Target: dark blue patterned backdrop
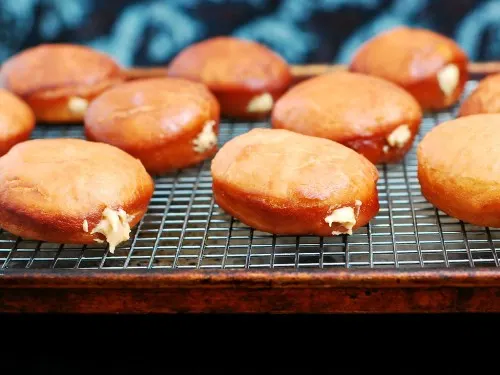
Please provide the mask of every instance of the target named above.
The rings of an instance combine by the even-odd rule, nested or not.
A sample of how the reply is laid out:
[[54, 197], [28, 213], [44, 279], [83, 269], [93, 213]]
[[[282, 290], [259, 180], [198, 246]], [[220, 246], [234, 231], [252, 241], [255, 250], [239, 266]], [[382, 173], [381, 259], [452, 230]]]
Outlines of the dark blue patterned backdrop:
[[111, 54], [124, 66], [165, 64], [183, 47], [201, 39], [221, 34], [237, 36], [261, 41], [279, 52], [292, 63], [347, 62], [359, 45], [374, 34], [401, 24], [430, 28], [454, 38], [466, 51], [473, 61], [492, 60], [500, 58], [500, 0], [280, 0], [98, 0], [0, 0], [0, 61], [24, 48], [44, 42], [73, 42], [86, 44]]

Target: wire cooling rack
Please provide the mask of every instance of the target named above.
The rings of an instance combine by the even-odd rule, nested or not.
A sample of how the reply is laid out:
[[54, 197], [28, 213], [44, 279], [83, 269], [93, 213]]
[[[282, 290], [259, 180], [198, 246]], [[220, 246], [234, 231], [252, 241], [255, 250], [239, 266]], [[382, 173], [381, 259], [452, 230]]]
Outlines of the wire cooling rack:
[[[17, 268], [36, 269], [187, 269], [320, 268], [404, 268], [499, 267], [497, 250], [500, 246], [500, 230], [470, 225], [450, 217], [436, 209], [422, 196], [417, 178], [415, 147], [425, 133], [437, 124], [455, 117], [457, 107], [449, 111], [426, 114], [414, 146], [402, 163], [378, 166], [380, 177], [378, 184], [380, 204], [380, 212], [370, 223], [350, 236], [325, 237], [311, 236], [277, 236], [252, 229], [223, 212], [213, 200], [211, 186], [210, 159], [194, 167], [155, 178], [156, 188], [148, 210], [142, 221], [133, 229], [130, 241], [121, 244], [112, 255], [105, 245], [95, 244], [86, 246], [48, 243], [24, 240], [0, 229], [0, 268], [5, 269]], [[38, 126], [32, 138], [74, 137], [83, 138], [82, 126]], [[220, 144], [255, 127], [269, 127], [268, 122], [250, 123], [233, 123], [223, 122], [220, 131]], [[469, 82], [466, 88], [466, 96], [477, 83]]]

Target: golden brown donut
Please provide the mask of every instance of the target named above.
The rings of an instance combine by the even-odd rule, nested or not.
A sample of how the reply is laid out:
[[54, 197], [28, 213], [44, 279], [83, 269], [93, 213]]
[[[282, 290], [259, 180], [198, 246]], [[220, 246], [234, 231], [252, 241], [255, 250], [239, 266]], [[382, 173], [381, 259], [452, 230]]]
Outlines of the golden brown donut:
[[15, 146], [0, 160], [0, 227], [14, 234], [27, 239], [61, 243], [87, 244], [106, 240], [112, 253], [118, 244], [129, 239], [130, 228], [136, 225], [145, 213], [153, 193], [153, 181], [140, 162], [124, 152], [109, 145], [74, 139], [39, 139], [26, 141]]
[[500, 227], [500, 156], [500, 114], [477, 114], [445, 122], [432, 129], [423, 139], [417, 149], [418, 167], [418, 178], [420, 182], [422, 192], [426, 199], [440, 210], [451, 216], [472, 224], [483, 226]]
[[217, 98], [220, 104], [222, 115], [226, 117], [245, 119], [260, 119], [268, 116], [274, 103], [286, 90], [291, 83], [292, 78], [289, 66], [285, 60], [265, 46], [256, 42], [239, 39], [232, 37], [216, 37], [192, 45], [180, 52], [172, 61], [168, 69], [168, 74], [173, 77], [180, 77], [201, 82], [207, 85]]
[[0, 157], [6, 153], [16, 144], [28, 140], [35, 126], [35, 117], [30, 107], [19, 98], [4, 89], [0, 89]]
[[213, 179], [213, 192], [216, 203], [225, 211], [242, 222], [256, 229], [274, 234], [303, 235], [311, 234], [322, 236], [349, 234], [368, 223], [378, 212], [379, 206], [376, 184], [378, 177], [377, 169], [367, 159], [348, 148], [330, 140], [307, 136], [285, 130], [255, 128], [247, 133], [232, 139], [222, 147], [213, 160], [211, 171]]
[[377, 76], [396, 83], [404, 88], [416, 98], [424, 110], [447, 108], [456, 102], [462, 93], [468, 77], [468, 58], [465, 52], [451, 39], [432, 31], [418, 28], [397, 27], [382, 33], [364, 43], [355, 54], [349, 67], [351, 71]]
[[409, 150], [419, 129], [422, 117], [422, 112], [416, 100], [404, 90], [391, 82], [372, 76], [348, 72], [333, 72], [309, 79], [295, 86], [278, 100], [272, 112], [272, 128], [281, 128], [312, 136], [326, 138], [343, 144], [357, 151], [374, 163], [391, 162], [399, 161]]
[[88, 139], [111, 144], [138, 158], [150, 173], [158, 174], [196, 164], [214, 155], [217, 148], [217, 137], [219, 129], [219, 105], [216, 99], [203, 84], [182, 79], [170, 78], [153, 78], [134, 81], [118, 85], [106, 91], [91, 103], [85, 117], [85, 133]]
[[93, 98], [112, 85], [122, 81], [122, 72], [118, 64], [105, 54], [84, 46], [67, 44], [46, 44], [30, 48], [11, 57], [4, 63], [0, 71], [0, 85], [22, 98], [33, 110], [38, 121], [52, 123], [68, 123], [81, 122], [88, 104]]
[[495, 74], [482, 79], [474, 90], [464, 101], [461, 105], [459, 111], [459, 116], [466, 116], [474, 114], [487, 113], [500, 113], [500, 74]]

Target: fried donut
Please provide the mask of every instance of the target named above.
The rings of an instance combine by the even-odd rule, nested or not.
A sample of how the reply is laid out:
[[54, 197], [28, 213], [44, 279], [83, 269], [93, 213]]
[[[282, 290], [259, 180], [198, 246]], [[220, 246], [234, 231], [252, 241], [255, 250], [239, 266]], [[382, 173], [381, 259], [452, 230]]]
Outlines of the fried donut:
[[418, 171], [418, 177], [424, 197], [436, 207], [450, 216], [472, 224], [483, 226], [500, 227], [500, 164], [498, 160], [500, 156], [500, 114], [479, 114], [460, 118], [445, 122], [432, 129], [423, 139], [417, 149]]
[[500, 113], [500, 74], [495, 74], [482, 79], [474, 90], [462, 103], [459, 110], [459, 116], [466, 116], [474, 114], [489, 113]]
[[291, 84], [292, 76], [288, 65], [285, 60], [265, 46], [256, 42], [239, 39], [232, 37], [216, 37], [192, 45], [180, 52], [172, 61], [168, 69], [168, 74], [173, 77], [179, 77], [201, 82], [207, 85], [217, 98], [220, 104], [222, 115], [226, 117], [245, 119], [260, 119], [268, 116], [275, 102]]
[[451, 39], [432, 31], [418, 28], [398, 27], [382, 33], [364, 43], [355, 54], [348, 68], [352, 71], [377, 76], [393, 82], [401, 86], [413, 95], [424, 110], [442, 109], [448, 107], [457, 102], [463, 91], [465, 84], [468, 79], [468, 58], [465, 52]]
[[109, 87], [123, 80], [121, 68], [109, 56], [85, 46], [66, 44], [46, 44], [30, 48], [8, 59], [3, 65], [0, 71], [0, 85], [22, 98], [33, 110], [38, 121], [50, 123], [70, 123], [81, 122], [88, 105], [93, 98]]
[[11, 93], [3, 89], [0, 89], [0, 157], [6, 153], [16, 144], [28, 140], [35, 126], [35, 117], [30, 107], [19, 98]]
[[277, 129], [282, 128], [307, 135], [325, 138], [338, 142], [357, 151], [374, 163], [392, 162], [400, 161], [411, 147], [415, 136], [419, 129], [422, 117], [422, 112], [416, 100], [403, 89], [392, 83], [376, 77], [347, 72], [333, 72], [309, 79], [295, 86], [277, 101], [272, 113], [272, 126]]
[[140, 162], [129, 155], [113, 146], [76, 139], [38, 139], [24, 142], [15, 146], [4, 156], [0, 159], [0, 227], [16, 235], [27, 239], [61, 243], [84, 244], [107, 241], [112, 253], [117, 245], [129, 239], [130, 229], [138, 223], [145, 213], [153, 193], [153, 181]]
[[368, 223], [378, 212], [379, 204], [376, 183], [378, 179], [377, 169], [367, 159], [348, 148], [330, 140], [307, 136], [285, 130], [256, 128], [231, 140], [222, 147], [212, 162], [213, 192], [216, 203], [225, 211], [242, 222], [256, 229], [275, 234], [328, 236], [332, 235], [349, 234]]
[[150, 173], [158, 174], [196, 164], [214, 155], [217, 149], [217, 137], [219, 129], [219, 106], [217, 100], [203, 84], [182, 79], [170, 78], [152, 78], [120, 84], [106, 91], [91, 103], [85, 117], [85, 132], [87, 139], [111, 144], [138, 158]]

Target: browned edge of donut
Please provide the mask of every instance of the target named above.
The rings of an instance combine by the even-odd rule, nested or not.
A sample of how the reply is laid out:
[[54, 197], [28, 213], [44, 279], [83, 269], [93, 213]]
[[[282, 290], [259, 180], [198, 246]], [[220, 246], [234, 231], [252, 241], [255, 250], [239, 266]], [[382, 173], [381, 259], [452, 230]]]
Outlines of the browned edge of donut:
[[[12, 103], [12, 107], [15, 105], [24, 109], [21, 110], [24, 112], [23, 119], [24, 128], [20, 131], [14, 136], [8, 138], [4, 137], [5, 138], [0, 137], [0, 157], [6, 154], [11, 148], [17, 144], [25, 141], [29, 139], [35, 127], [36, 119], [35, 121], [35, 116], [32, 110], [22, 99], [11, 93], [5, 90], [5, 92], [0, 88], [0, 95], [7, 95], [11, 96], [14, 101], [19, 103]], [[13, 108], [9, 108], [5, 109], [8, 110], [17, 110]], [[15, 121], [22, 122], [16, 118]], [[9, 127], [9, 124], [5, 125]]]
[[5, 142], [0, 142], [0, 157], [8, 153], [11, 148], [17, 144], [28, 140], [30, 137], [34, 128], [34, 120], [33, 122], [33, 126], [26, 128], [23, 132], [19, 133], [14, 137]]
[[[48, 242], [72, 244], [90, 244], [95, 243], [94, 239], [98, 238], [105, 242], [105, 237], [100, 234], [90, 234], [92, 228], [96, 227], [102, 218], [102, 214], [106, 206], [97, 207], [85, 217], [81, 217], [75, 220], [64, 216], [47, 215], [42, 212], [34, 213], [9, 204], [9, 202], [4, 202], [3, 206], [0, 210], [0, 227], [13, 234], [28, 240], [35, 240]], [[129, 224], [132, 229], [142, 218], [146, 212], [154, 191], [152, 179], [151, 180], [150, 189], [143, 191], [143, 194], [132, 201], [126, 202], [121, 206], [108, 208], [115, 209], [122, 208], [128, 215], [133, 216]], [[85, 232], [83, 229], [83, 223], [85, 219], [88, 223], [89, 231]]]
[[[316, 207], [297, 208], [296, 206], [279, 204], [273, 205], [265, 202], [263, 197], [243, 193], [214, 178], [212, 187], [215, 201], [225, 212], [251, 227], [262, 231], [279, 235], [308, 235], [331, 236], [333, 231], [346, 231], [342, 225], [335, 223], [330, 227], [325, 221], [329, 210], [320, 204]], [[353, 231], [367, 224], [379, 211], [378, 195], [375, 187], [369, 199], [363, 199], [363, 203], [360, 208], [356, 223], [353, 227]], [[351, 206], [356, 212], [355, 201], [339, 204], [338, 208]], [[306, 224], [307, 229], [303, 229]]]
[[34, 112], [38, 122], [45, 123], [56, 124], [60, 123], [64, 124], [69, 123], [82, 123], [84, 118], [84, 113], [75, 113], [70, 110], [68, 105], [71, 98], [76, 97], [86, 100], [90, 103], [94, 99], [100, 94], [109, 88], [124, 81], [124, 77], [120, 76], [110, 78], [97, 84], [88, 87], [71, 90], [64, 90], [63, 94], [56, 92], [46, 91], [26, 96], [24, 99]]
[[[420, 117], [414, 121], [407, 121], [403, 123], [399, 123], [394, 125], [390, 132], [386, 134], [377, 134], [370, 137], [360, 137], [343, 141], [341, 142], [334, 139], [330, 139], [336, 142], [340, 143], [354, 150], [368, 159], [372, 164], [387, 163], [395, 163], [400, 162], [411, 148], [418, 133], [421, 125], [422, 117]], [[411, 133], [411, 137], [401, 148], [395, 147], [389, 147], [387, 152], [384, 152], [384, 147], [389, 146], [387, 142], [387, 138], [394, 129], [401, 125], [408, 125]], [[272, 128], [277, 129], [286, 129], [290, 130], [283, 122], [273, 117], [272, 120]]]
[[478, 114], [496, 113], [500, 113], [500, 102], [498, 99], [498, 94], [500, 91], [500, 73], [496, 73], [485, 77], [479, 81], [478, 85], [474, 89], [460, 105], [458, 113], [458, 117], [461, 117]]
[[283, 86], [276, 89], [266, 90], [257, 92], [253, 92], [240, 90], [233, 90], [211, 89], [220, 104], [221, 109], [221, 113], [224, 117], [229, 119], [254, 121], [267, 119], [272, 111], [272, 107], [270, 110], [263, 112], [251, 112], [247, 111], [247, 107], [251, 100], [260, 95], [267, 93], [271, 95], [274, 103], [285, 93], [288, 87], [288, 84], [284, 84]]
[[417, 99], [423, 110], [430, 111], [447, 109], [457, 103], [464, 91], [465, 86], [469, 78], [467, 67], [467, 58], [459, 56], [448, 63], [455, 64], [459, 70], [459, 81], [456, 87], [450, 96], [446, 96], [442, 91], [439, 85], [438, 79], [436, 74], [411, 84], [401, 86], [405, 89], [413, 96]]
[[[422, 194], [428, 202], [449, 216], [477, 226], [495, 227], [496, 228], [500, 227], [500, 203], [491, 202], [490, 204], [482, 206], [480, 211], [476, 208], [468, 206], [466, 197], [462, 196], [465, 194], [451, 190], [450, 186], [444, 186], [439, 182], [441, 178], [436, 178], [439, 171], [427, 166], [419, 147], [417, 151], [417, 176], [420, 186]], [[479, 184], [481, 181], [476, 181], [467, 180], [461, 182], [465, 184]]]
[[[200, 154], [194, 151], [193, 141], [200, 132], [206, 122], [203, 122], [194, 127], [189, 132], [185, 132], [170, 143], [166, 145], [158, 146], [153, 149], [146, 148], [140, 149], [122, 149], [137, 159], [139, 159], [145, 168], [150, 174], [157, 175], [175, 171], [173, 170], [194, 166], [214, 155], [218, 149], [217, 145]], [[86, 138], [90, 141], [101, 142], [94, 135], [91, 129], [86, 126], [84, 130]], [[217, 118], [213, 127], [214, 134], [219, 134], [219, 119]]]
[[[406, 155], [413, 145], [416, 137], [420, 128], [421, 120], [412, 122], [408, 121], [404, 123], [409, 127], [411, 134], [410, 138], [401, 148], [397, 147], [390, 147], [387, 142], [387, 137], [390, 133], [382, 135], [378, 135], [367, 138], [359, 138], [341, 142], [344, 145], [354, 150], [367, 158], [371, 162], [374, 164], [387, 163], [387, 164], [400, 162]], [[384, 147], [389, 146], [387, 153], [384, 151]], [[398, 124], [395, 129], [399, 126]]]
[[454, 197], [450, 200], [450, 192], [439, 184], [432, 183], [433, 177], [428, 175], [425, 170], [419, 165], [417, 174], [421, 189], [422, 194], [427, 201], [449, 216], [473, 225], [500, 228], [500, 204], [491, 205], [478, 213], [465, 207], [467, 201], [459, 201]]

